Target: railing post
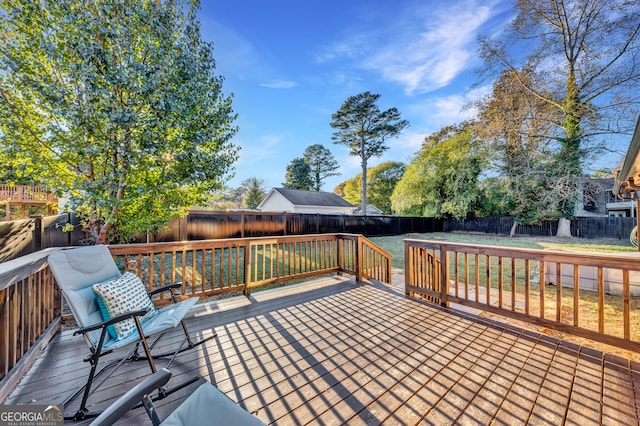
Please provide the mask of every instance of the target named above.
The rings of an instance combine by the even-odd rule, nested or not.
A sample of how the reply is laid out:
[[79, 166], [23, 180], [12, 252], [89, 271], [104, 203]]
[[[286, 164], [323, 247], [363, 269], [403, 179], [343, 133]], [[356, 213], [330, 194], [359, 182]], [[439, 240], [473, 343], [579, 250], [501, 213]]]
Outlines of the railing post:
[[413, 272], [412, 268], [413, 262], [412, 258], [413, 250], [410, 250], [410, 246], [409, 242], [405, 240], [404, 243], [404, 257], [405, 269], [404, 273], [405, 289], [405, 295], [409, 296], [413, 296], [413, 292], [409, 291], [409, 287], [411, 284], [411, 279]]
[[337, 265], [339, 269], [338, 275], [341, 276], [344, 269], [343, 254], [343, 244], [344, 240], [341, 235], [337, 234], [336, 237], [336, 246]]
[[449, 307], [448, 299], [449, 289], [449, 281], [448, 274], [449, 276], [448, 256], [448, 252], [444, 245], [440, 245], [440, 255], [441, 265], [440, 269], [441, 289], [441, 306], [445, 307]]

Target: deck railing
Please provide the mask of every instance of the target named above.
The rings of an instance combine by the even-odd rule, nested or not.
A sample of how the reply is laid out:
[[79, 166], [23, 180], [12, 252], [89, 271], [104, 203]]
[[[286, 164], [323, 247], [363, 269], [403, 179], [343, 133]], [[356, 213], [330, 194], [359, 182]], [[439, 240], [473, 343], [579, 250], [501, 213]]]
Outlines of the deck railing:
[[0, 184], [0, 201], [7, 201], [11, 203], [41, 204], [52, 203], [57, 203], [59, 198], [47, 191], [44, 187], [40, 186], [12, 185]]
[[405, 240], [405, 290], [407, 295], [426, 299], [447, 306], [451, 303], [460, 304], [565, 332], [629, 350], [640, 351], [640, 257], [636, 254], [598, 254], [472, 245], [419, 240]]
[[[389, 283], [391, 256], [362, 236], [347, 234], [315, 234], [300, 236], [212, 240], [108, 246], [121, 270], [135, 271], [150, 289], [177, 282], [182, 282], [182, 297], [204, 297], [233, 292], [243, 292], [248, 295], [252, 289], [318, 275], [343, 272], [356, 275], [356, 279], [373, 278]], [[48, 268], [47, 257], [55, 248], [44, 250], [0, 264], [0, 403], [5, 399], [55, 333], [59, 330], [61, 321], [61, 295]], [[166, 298], [154, 301], [159, 304], [167, 303]]]
[[134, 270], [150, 289], [177, 282], [182, 282], [182, 296], [189, 297], [196, 295], [203, 297], [239, 291], [249, 294], [252, 289], [265, 286], [324, 274], [344, 272], [354, 274], [357, 280], [364, 278], [374, 278], [384, 282], [390, 282], [390, 254], [373, 244], [363, 236], [347, 234], [313, 234], [311, 235], [212, 240], [181, 242], [120, 245], [110, 245], [110, 250], [122, 270]]
[[0, 380], [0, 403], [7, 395], [7, 389], [12, 389], [26, 372], [40, 352], [37, 348], [43, 348], [60, 327], [61, 319], [61, 295], [47, 266], [47, 256], [55, 249], [48, 249], [0, 264]]

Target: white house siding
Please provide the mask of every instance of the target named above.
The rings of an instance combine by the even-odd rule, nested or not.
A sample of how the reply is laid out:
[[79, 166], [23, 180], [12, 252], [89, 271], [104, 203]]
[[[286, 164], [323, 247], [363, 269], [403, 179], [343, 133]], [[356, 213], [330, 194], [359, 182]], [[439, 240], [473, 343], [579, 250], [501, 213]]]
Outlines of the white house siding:
[[260, 211], [283, 212], [283, 211], [290, 212], [295, 212], [295, 206], [280, 194], [276, 192], [270, 192], [267, 197], [262, 203], [260, 207]]

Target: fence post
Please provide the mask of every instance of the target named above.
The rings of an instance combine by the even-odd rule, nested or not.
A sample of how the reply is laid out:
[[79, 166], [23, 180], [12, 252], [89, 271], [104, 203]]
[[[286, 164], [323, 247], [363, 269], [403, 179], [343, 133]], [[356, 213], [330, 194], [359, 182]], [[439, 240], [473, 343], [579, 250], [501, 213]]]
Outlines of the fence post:
[[39, 251], [43, 249], [43, 231], [44, 233], [43, 226], [44, 226], [43, 221], [43, 215], [30, 215], [29, 217], [34, 220], [34, 235], [35, 251]]
[[[67, 247], [71, 247], [72, 245], [72, 235], [73, 231], [68, 231], [67, 234]], [[70, 211], [68, 212], [67, 213], [67, 224], [72, 224], [72, 216]]]
[[283, 211], [283, 226], [284, 230], [283, 235], [286, 236], [287, 236], [287, 212], [285, 211]]
[[240, 226], [241, 234], [241, 238], [245, 238], [245, 212], [243, 211], [241, 211], [241, 222]]

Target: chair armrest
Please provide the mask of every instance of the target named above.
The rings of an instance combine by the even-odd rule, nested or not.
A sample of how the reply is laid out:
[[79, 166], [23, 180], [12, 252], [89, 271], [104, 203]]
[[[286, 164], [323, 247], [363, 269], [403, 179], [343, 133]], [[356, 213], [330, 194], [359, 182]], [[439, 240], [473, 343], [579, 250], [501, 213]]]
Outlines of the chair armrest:
[[150, 297], [156, 294], [161, 293], [166, 291], [170, 291], [173, 296], [173, 292], [172, 290], [181, 288], [183, 284], [178, 282], [173, 284], [167, 285], [157, 289], [147, 292]]
[[147, 308], [143, 308], [141, 309], [127, 312], [111, 318], [107, 320], [76, 330], [73, 335], [83, 334], [92, 331], [103, 328], [108, 326], [136, 316], [144, 316], [150, 310]]
[[142, 401], [144, 397], [151, 394], [154, 390], [159, 388], [167, 383], [171, 376], [171, 372], [163, 368], [150, 376], [131, 389], [106, 409], [92, 422], [90, 426], [96, 426], [111, 425]]

